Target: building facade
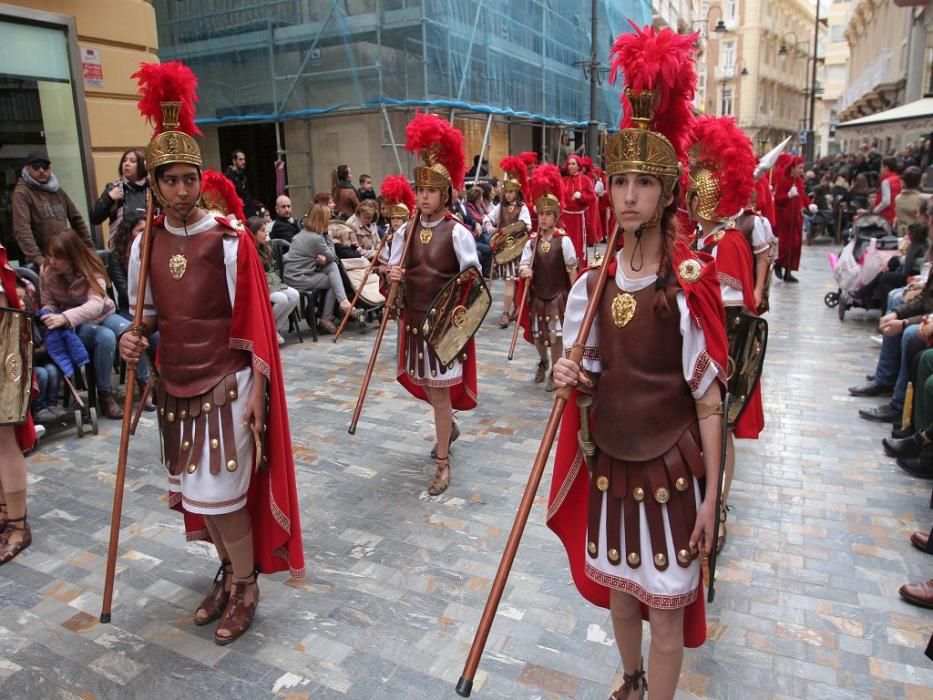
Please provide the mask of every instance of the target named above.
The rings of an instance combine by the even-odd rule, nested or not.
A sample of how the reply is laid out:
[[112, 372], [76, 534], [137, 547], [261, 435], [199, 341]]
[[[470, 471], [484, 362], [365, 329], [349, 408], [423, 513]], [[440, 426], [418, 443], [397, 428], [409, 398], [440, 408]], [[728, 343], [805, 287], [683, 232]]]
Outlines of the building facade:
[[[701, 111], [713, 115], [732, 115], [751, 140], [757, 151], [764, 152], [791, 134], [800, 148], [800, 132], [805, 131], [808, 112], [808, 88], [811, 78], [815, 17], [815, 7], [805, 0], [722, 0], [722, 4], [705, 2], [700, 12], [704, 20], [702, 28], [706, 36], [700, 73]], [[721, 17], [725, 26], [725, 32], [714, 31]]]
[[[931, 52], [933, 48], [933, 9], [927, 0], [849, 0], [844, 32], [850, 51], [848, 87], [841, 94], [836, 105], [838, 122], [846, 122], [912, 102], [933, 93], [931, 82]], [[886, 151], [898, 148], [918, 134], [898, 133], [897, 128], [886, 128], [870, 134], [844, 129], [843, 146], [848, 150], [855, 150], [865, 142]]]
[[821, 80], [823, 91], [820, 96], [822, 105], [821, 117], [818, 121], [818, 131], [820, 135], [820, 146], [819, 155], [829, 155], [841, 151], [841, 144], [836, 140], [835, 126], [839, 121], [839, 102], [848, 85], [850, 52], [845, 32], [850, 10], [853, 0], [840, 0], [831, 4], [825, 11], [827, 18], [827, 31], [824, 43], [825, 50], [822, 54], [825, 59], [822, 69]]
[[[259, 5], [251, 0], [203, 0], [196, 3], [155, 0], [162, 60], [177, 59], [188, 63], [200, 78], [199, 118], [208, 163], [215, 168], [227, 164], [232, 149], [244, 149], [253, 196], [270, 205], [277, 191], [274, 163], [278, 155], [286, 163], [288, 191], [297, 211], [302, 211], [314, 192], [331, 189], [331, 173], [337, 164], [349, 163], [355, 177], [365, 172], [380, 182], [387, 174], [409, 173], [415, 162], [404, 150], [404, 128], [417, 108], [448, 116], [464, 131], [469, 159], [482, 152], [496, 175], [500, 158], [510, 152], [532, 149], [553, 162], [581, 144], [589, 116], [589, 84], [582, 64], [590, 60], [591, 4], [577, 0], [530, 0], [516, 4], [485, 0], [348, 0], [339, 3], [316, 0], [270, 0]], [[627, 18], [642, 24], [651, 23], [651, 4], [646, 0], [599, 0], [598, 55], [605, 65], [611, 38], [628, 29]], [[608, 86], [604, 70], [599, 72], [597, 121], [615, 127], [620, 114], [618, 87]]]
[[[141, 61], [158, 59], [155, 15], [151, 4], [143, 0], [9, 0], [0, 3], [0, 241], [16, 250], [11, 241], [10, 193], [18, 180], [25, 156], [35, 149], [46, 149], [52, 161], [54, 173], [86, 218], [90, 206], [108, 182], [116, 178], [121, 154], [128, 148], [145, 145], [151, 132], [136, 110], [136, 85], [129, 77]], [[99, 245], [103, 245], [107, 233], [106, 228], [97, 231]]]

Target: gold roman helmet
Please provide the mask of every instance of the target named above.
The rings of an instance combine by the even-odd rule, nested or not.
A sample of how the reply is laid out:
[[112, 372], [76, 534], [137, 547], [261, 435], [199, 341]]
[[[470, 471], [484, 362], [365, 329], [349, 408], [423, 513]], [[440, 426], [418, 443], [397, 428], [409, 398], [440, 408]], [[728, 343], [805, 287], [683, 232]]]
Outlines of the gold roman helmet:
[[415, 186], [437, 188], [446, 192], [450, 187], [462, 189], [466, 167], [464, 157], [463, 134], [445, 120], [429, 113], [418, 113], [406, 127], [406, 149], [412, 152], [418, 151], [425, 165], [414, 167], [414, 176]]
[[693, 134], [694, 144], [690, 150], [691, 160], [690, 182], [686, 197], [688, 202], [696, 196], [697, 208], [695, 214], [698, 218], [713, 222], [726, 222], [736, 216], [748, 203], [754, 190], [754, 172], [757, 162], [751, 142], [732, 117], [713, 117], [703, 116], [697, 120]]
[[562, 193], [562, 181], [560, 172], [555, 164], [544, 164], [537, 167], [532, 173], [530, 180], [530, 189], [535, 202], [536, 213], [550, 212], [560, 216], [562, 205], [561, 197]]
[[144, 151], [150, 189], [164, 208], [167, 204], [160, 195], [156, 180], [156, 169], [162, 166], [180, 163], [202, 168], [202, 160], [199, 146], [193, 137], [201, 133], [194, 123], [194, 104], [197, 100], [196, 92], [197, 80], [191, 69], [179, 62], [143, 63], [137, 72], [132, 75], [138, 82], [140, 97], [138, 104], [141, 114], [155, 126], [156, 132]]

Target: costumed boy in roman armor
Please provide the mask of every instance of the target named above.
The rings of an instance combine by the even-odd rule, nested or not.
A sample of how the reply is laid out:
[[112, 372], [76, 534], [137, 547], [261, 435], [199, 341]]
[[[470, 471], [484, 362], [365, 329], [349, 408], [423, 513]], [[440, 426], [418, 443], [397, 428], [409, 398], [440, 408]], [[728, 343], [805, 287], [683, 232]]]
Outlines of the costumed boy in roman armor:
[[[567, 303], [563, 328], [565, 352], [576, 343], [584, 345], [582, 367], [563, 357], [553, 369], [556, 385], [573, 387], [568, 406], [583, 394], [592, 394], [592, 412], [583, 405], [563, 413], [549, 502], [548, 525], [564, 543], [576, 587], [588, 601], [611, 610], [614, 633], [624, 668], [623, 684], [610, 697], [620, 700], [643, 697], [647, 681], [652, 697], [673, 698], [679, 678], [685, 646], [699, 646], [705, 639], [706, 626], [699, 558], [713, 546], [716, 488], [722, 441], [722, 398], [727, 357], [724, 316], [715, 264], [708, 256], [692, 252], [676, 226], [680, 175], [688, 152], [696, 78], [693, 59], [695, 35], [679, 35], [669, 29], [636, 28], [634, 33], [619, 36], [612, 47], [611, 80], [622, 70], [626, 81], [621, 129], [606, 141], [604, 159], [614, 212], [624, 242], [621, 251], [613, 251], [605, 292], [592, 300], [598, 310], [588, 338], [576, 337], [599, 274], [589, 269], [574, 284]], [[650, 621], [651, 638], [647, 677], [642, 666], [642, 618]], [[596, 449], [585, 457], [578, 439], [584, 412]]]
[[560, 223], [561, 227], [570, 236], [575, 248], [577, 259], [585, 266], [587, 258], [587, 245], [589, 236], [588, 225], [590, 206], [596, 198], [592, 179], [583, 173], [580, 156], [569, 155], [564, 163], [563, 190], [563, 200], [564, 204]]
[[[734, 227], [733, 216], [750, 197], [754, 188], [753, 172], [756, 162], [751, 142], [739, 128], [732, 117], [699, 117], [694, 130], [694, 145], [691, 150], [690, 188], [685, 199], [691, 219], [699, 224], [697, 249], [715, 258], [723, 302], [727, 310], [740, 310], [752, 315], [757, 315], [752, 254], [747, 241], [741, 232]], [[735, 426], [729, 431], [720, 519], [722, 523], [718, 545], [720, 549], [725, 543], [728, 499], [735, 466], [734, 438], [757, 439], [764, 426], [760, 381], [749, 397]], [[732, 323], [727, 326], [731, 333]]]
[[523, 249], [519, 268], [520, 280], [518, 294], [521, 299], [525, 283], [530, 285], [528, 301], [519, 320], [524, 330], [524, 339], [535, 344], [539, 357], [534, 379], [536, 383], [543, 382], [547, 376], [547, 391], [554, 390], [553, 377], [549, 369], [563, 355], [562, 328], [567, 296], [577, 273], [577, 260], [573, 245], [566, 233], [555, 226], [560, 215], [562, 190], [560, 172], [555, 165], [545, 164], [537, 167], [532, 175], [530, 185], [539, 227]]
[[438, 495], [447, 489], [451, 476], [448, 447], [459, 436], [451, 410], [469, 410], [477, 405], [476, 359], [473, 338], [468, 342], [461, 357], [446, 366], [439, 362], [434, 349], [424, 339], [422, 329], [434, 299], [445, 285], [469, 267], [481, 270], [474, 239], [470, 231], [447, 211], [446, 206], [451, 196], [451, 187], [462, 189], [465, 166], [462, 134], [445, 120], [430, 114], [420, 113], [407, 125], [406, 149], [419, 153], [425, 164], [414, 169], [417, 211], [412, 221], [393, 236], [389, 260], [388, 277], [390, 282], [404, 282], [404, 310], [400, 317], [397, 379], [413, 396], [429, 403], [433, 409], [436, 441], [432, 455], [435, 461], [435, 471], [428, 488], [428, 494]]
[[[32, 358], [32, 324], [27, 315], [15, 313], [7, 310], [21, 311], [23, 307], [17, 293], [17, 276], [8, 261], [6, 249], [0, 245], [0, 308], [0, 313], [12, 317], [3, 323], [4, 337], [0, 339], [6, 361], [0, 404], [0, 565], [9, 562], [32, 543], [31, 530], [27, 521], [27, 464], [22, 452], [32, 449], [36, 441], [35, 429], [28, 403], [33, 385]], [[16, 323], [11, 319], [14, 315], [18, 317]]]
[[[503, 183], [504, 201], [494, 206], [485, 218], [483, 223], [497, 230], [490, 242], [494, 256], [501, 257], [495, 253], [506, 245], [504, 239], [508, 237], [507, 227], [520, 222], [525, 224], [527, 234], [531, 233], [532, 223], [529, 209], [525, 202], [530, 196], [528, 190], [528, 164], [522, 156], [507, 156], [498, 163], [507, 176]], [[513, 318], [515, 293], [520, 252], [514, 258], [503, 263], [496, 262], [495, 266], [498, 277], [504, 281], [503, 311], [499, 323], [500, 328], [507, 328]]]
[[204, 169], [202, 173], [201, 200], [203, 208], [213, 215], [226, 217], [233, 226], [242, 228], [245, 221], [245, 214], [242, 201], [237, 194], [234, 183], [221, 172], [211, 169]]
[[[153, 221], [150, 260], [141, 260], [140, 236], [131, 249], [128, 283], [131, 306], [142, 292], [145, 312], [142, 327], [130, 327], [120, 338], [121, 356], [128, 362], [137, 362], [152, 333], [159, 330], [157, 402], [165, 465], [168, 469], [169, 505], [183, 513], [187, 538], [212, 541], [221, 562], [210, 592], [193, 613], [196, 626], [218, 621], [213, 640], [222, 646], [235, 640], [249, 628], [260, 597], [256, 574], [289, 571], [293, 577], [304, 576], [304, 563], [289, 425], [276, 332], [263, 267], [249, 232], [237, 231], [225, 217], [211, 215], [199, 205], [202, 191], [201, 152], [192, 135], [200, 133], [194, 125], [196, 77], [184, 64], [143, 64], [134, 76], [140, 83], [140, 111], [157, 129], [145, 152], [151, 190], [164, 213]], [[146, 290], [137, 288], [141, 264], [149, 266]]]
[[[388, 223], [384, 236], [392, 236], [408, 224], [412, 213], [415, 209], [415, 194], [410, 185], [407, 178], [401, 175], [386, 177], [382, 184], [380, 192], [383, 207]], [[380, 269], [388, 263], [391, 249], [391, 238], [380, 251], [379, 260]], [[387, 289], [382, 283], [382, 291], [383, 295], [387, 294]], [[384, 277], [380, 277], [380, 281], [384, 282]]]
[[791, 273], [799, 269], [802, 243], [803, 223], [803, 209], [809, 209], [811, 203], [806, 193], [803, 177], [804, 162], [802, 158], [785, 153], [781, 153], [775, 166], [775, 194], [778, 252], [775, 264], [775, 275], [786, 282], [795, 283], [800, 281]]

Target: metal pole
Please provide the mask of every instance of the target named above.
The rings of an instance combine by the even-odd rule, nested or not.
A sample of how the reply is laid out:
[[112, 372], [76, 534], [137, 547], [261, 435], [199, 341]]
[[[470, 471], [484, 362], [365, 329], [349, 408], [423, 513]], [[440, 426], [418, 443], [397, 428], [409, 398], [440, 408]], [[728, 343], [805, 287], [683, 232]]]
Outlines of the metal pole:
[[481, 149], [479, 155], [474, 171], [474, 180], [479, 176], [479, 172], [482, 165], [491, 126], [493, 116], [491, 112], [488, 116]]
[[399, 173], [403, 175], [404, 171], [398, 152], [398, 146], [395, 140], [394, 135], [387, 111], [386, 107], [383, 103], [380, 108], [384, 118], [393, 150]]
[[820, 18], [820, 0], [817, 0], [814, 29], [813, 50], [810, 89], [808, 138], [806, 146], [807, 162], [813, 163], [815, 155], [815, 104], [816, 94], [818, 45]]
[[598, 16], [598, 0], [591, 0], [591, 45], [590, 68], [590, 113], [587, 136], [589, 156], [596, 162], [599, 156], [599, 124], [597, 120], [598, 70], [599, 64], [597, 54]]
[[[481, 1], [477, 3], [475, 16], [469, 41], [462, 74], [456, 97], [458, 101], [462, 99], [463, 92], [470, 67], [472, 56], [473, 48], [476, 36], [481, 13], [484, 8], [484, 3]], [[447, 46], [450, 47], [450, 41]]]

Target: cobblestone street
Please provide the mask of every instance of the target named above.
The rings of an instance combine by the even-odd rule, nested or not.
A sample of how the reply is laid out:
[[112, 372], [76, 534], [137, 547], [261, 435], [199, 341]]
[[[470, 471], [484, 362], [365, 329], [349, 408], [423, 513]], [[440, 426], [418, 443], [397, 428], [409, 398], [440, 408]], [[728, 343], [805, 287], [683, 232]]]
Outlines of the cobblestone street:
[[[228, 698], [452, 698], [553, 399], [532, 381], [536, 353], [522, 342], [512, 363], [505, 360], [511, 332], [497, 329], [501, 288], [497, 282], [494, 307], [478, 337], [480, 406], [458, 416], [462, 436], [452, 449], [452, 487], [440, 497], [427, 496], [433, 426], [427, 407], [410, 398], [394, 380], [395, 333], [389, 330], [356, 436], [346, 430], [375, 333], [351, 330], [334, 346], [328, 336], [283, 347], [308, 574], [300, 583], [281, 575], [261, 578], [262, 599], [252, 631], [228, 648], [213, 644], [213, 625], [196, 628], [191, 617], [217, 569], [212, 546], [185, 543], [180, 516], [168, 509], [154, 419], [146, 413], [131, 445], [112, 625], [98, 624], [120, 423], [102, 419], [100, 435], [77, 439], [72, 428], [47, 436], [30, 460], [29, 512], [34, 546], [0, 570], [0, 698]], [[930, 530], [930, 482], [909, 477], [882, 453], [880, 442], [891, 426], [860, 420], [857, 409], [883, 400], [851, 398], [846, 390], [873, 370], [879, 347], [870, 341], [877, 316], [851, 310], [843, 324], [822, 300], [834, 288], [823, 248], [805, 248], [800, 285], [773, 283], [770, 336], [764, 381], [766, 430], [760, 441], [739, 443], [728, 543], [720, 561], [716, 602], [709, 608], [710, 640], [700, 650], [687, 650], [679, 698], [933, 699], [933, 664], [922, 654], [933, 628], [933, 612], [907, 605], [896, 594], [900, 585], [933, 577], [933, 559], [909, 546], [909, 533]], [[588, 605], [575, 591], [560, 542], [543, 524], [551, 470], [545, 476], [474, 686], [475, 698], [605, 698], [622, 680], [608, 612]]]

